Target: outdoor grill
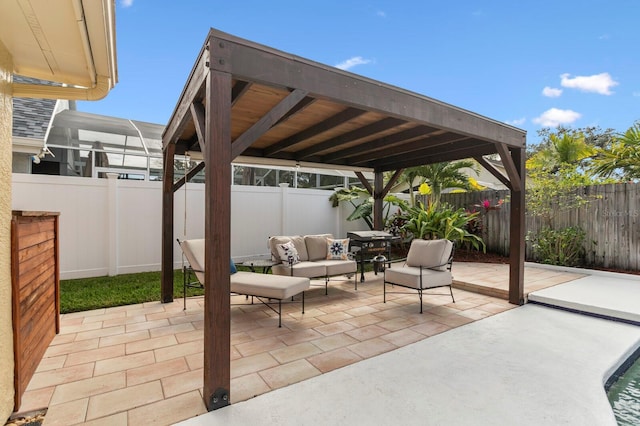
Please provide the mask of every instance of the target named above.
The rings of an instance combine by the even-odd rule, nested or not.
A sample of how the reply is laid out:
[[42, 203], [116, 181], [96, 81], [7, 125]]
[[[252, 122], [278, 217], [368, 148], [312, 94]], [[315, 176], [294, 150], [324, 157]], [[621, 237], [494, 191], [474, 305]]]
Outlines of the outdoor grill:
[[353, 232], [348, 232], [346, 236], [350, 239], [349, 250], [355, 256], [360, 269], [361, 276], [359, 281], [364, 282], [364, 263], [374, 256], [381, 254], [386, 254], [386, 259], [391, 260], [391, 248], [392, 242], [401, 239], [393, 235], [383, 231], [355, 231]]

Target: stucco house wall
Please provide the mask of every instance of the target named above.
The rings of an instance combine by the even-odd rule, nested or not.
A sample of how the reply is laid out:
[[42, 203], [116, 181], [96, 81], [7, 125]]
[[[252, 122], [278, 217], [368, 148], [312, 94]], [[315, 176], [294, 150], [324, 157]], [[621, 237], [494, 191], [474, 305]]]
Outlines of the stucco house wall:
[[10, 230], [11, 214], [11, 165], [12, 151], [11, 147], [12, 135], [12, 101], [11, 78], [13, 67], [12, 58], [5, 46], [0, 41], [0, 185], [3, 189], [0, 193], [0, 343], [0, 396], [0, 422], [9, 417], [13, 410], [14, 399], [13, 336], [12, 328], [11, 287], [11, 234]]

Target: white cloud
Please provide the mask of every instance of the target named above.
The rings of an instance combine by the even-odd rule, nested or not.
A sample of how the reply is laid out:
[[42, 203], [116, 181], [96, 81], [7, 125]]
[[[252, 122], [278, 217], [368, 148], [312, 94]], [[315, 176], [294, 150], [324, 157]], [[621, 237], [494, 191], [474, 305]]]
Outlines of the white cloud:
[[544, 96], [553, 98], [561, 96], [561, 95], [563, 91], [562, 89], [552, 88], [548, 86], [547, 86], [543, 89], [542, 93]]
[[523, 117], [522, 118], [506, 121], [507, 124], [515, 126], [521, 125], [525, 123], [527, 118]]
[[133, 1], [135, 0], [121, 0], [120, 3], [122, 7], [127, 8], [133, 5]]
[[564, 110], [555, 108], [551, 108], [532, 120], [534, 123], [542, 125], [544, 127], [557, 127], [563, 124], [570, 124], [572, 123], [581, 117], [580, 113], [570, 110]]
[[383, 10], [378, 10], [376, 13], [377, 16], [384, 18], [386, 18], [386, 12], [382, 11]]
[[358, 65], [368, 64], [372, 62], [371, 60], [362, 58], [361, 56], [355, 56], [335, 65], [335, 67], [344, 70], [348, 70]]
[[620, 83], [613, 80], [609, 73], [604, 73], [588, 76], [580, 76], [570, 77], [570, 74], [566, 73], [561, 75], [561, 84], [563, 87], [574, 88], [586, 92], [592, 92], [604, 95], [610, 95], [613, 93], [610, 89]]

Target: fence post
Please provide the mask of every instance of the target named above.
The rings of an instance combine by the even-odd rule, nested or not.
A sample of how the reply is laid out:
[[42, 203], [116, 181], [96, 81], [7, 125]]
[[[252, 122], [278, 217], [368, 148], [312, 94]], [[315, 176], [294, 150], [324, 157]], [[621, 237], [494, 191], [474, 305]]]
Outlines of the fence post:
[[118, 275], [118, 226], [118, 173], [107, 173], [108, 189], [107, 193], [108, 219], [108, 276], [114, 276]]
[[279, 185], [281, 189], [281, 216], [280, 235], [288, 235], [287, 229], [288, 217], [288, 213], [289, 199], [288, 201], [289, 190], [288, 192], [289, 183], [280, 183]]

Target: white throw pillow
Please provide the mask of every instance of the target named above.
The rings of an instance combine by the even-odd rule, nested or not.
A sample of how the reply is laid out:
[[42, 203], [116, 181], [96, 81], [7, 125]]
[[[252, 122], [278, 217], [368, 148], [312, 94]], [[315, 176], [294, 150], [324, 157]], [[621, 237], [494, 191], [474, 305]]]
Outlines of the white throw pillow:
[[349, 238], [343, 239], [337, 239], [327, 238], [327, 259], [332, 260], [348, 260]]
[[282, 259], [282, 263], [285, 265], [291, 265], [296, 264], [300, 262], [299, 254], [292, 241], [282, 244], [277, 244], [277, 249], [280, 259]]

